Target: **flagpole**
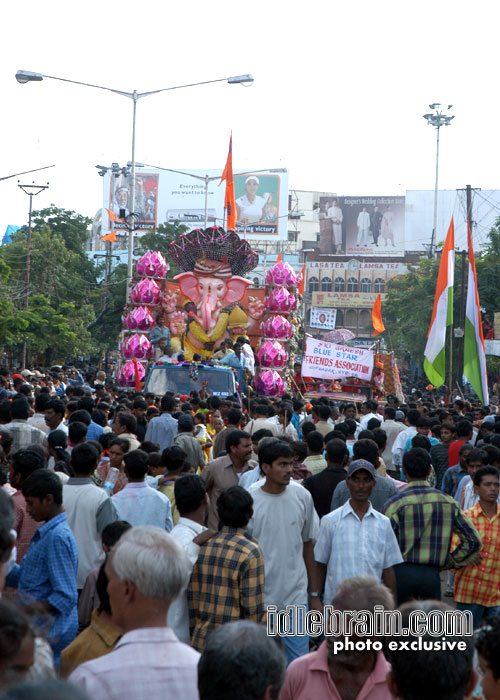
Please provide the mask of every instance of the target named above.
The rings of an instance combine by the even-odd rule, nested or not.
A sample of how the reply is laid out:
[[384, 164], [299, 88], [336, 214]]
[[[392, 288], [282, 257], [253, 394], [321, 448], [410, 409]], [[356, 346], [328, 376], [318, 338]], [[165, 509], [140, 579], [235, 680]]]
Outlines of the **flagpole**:
[[449, 401], [451, 404], [452, 398], [452, 389], [453, 357], [453, 323], [449, 325], [449, 373], [448, 377], [449, 385]]

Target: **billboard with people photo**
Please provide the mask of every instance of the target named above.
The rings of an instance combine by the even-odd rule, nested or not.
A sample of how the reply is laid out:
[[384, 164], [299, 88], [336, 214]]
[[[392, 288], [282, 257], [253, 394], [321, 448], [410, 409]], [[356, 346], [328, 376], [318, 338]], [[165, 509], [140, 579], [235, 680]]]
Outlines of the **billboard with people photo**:
[[405, 197], [368, 196], [358, 197], [320, 197], [320, 233], [319, 242], [320, 252], [324, 254], [367, 256], [403, 256], [405, 249]]
[[[221, 170], [187, 170], [183, 172], [137, 167], [135, 193], [135, 220], [136, 236], [142, 231], [155, 229], [159, 224], [179, 222], [191, 230], [208, 226], [221, 226], [226, 228], [226, 217], [224, 209], [225, 191], [225, 181], [220, 184]], [[279, 173], [252, 172], [234, 173], [234, 187], [236, 210], [236, 232], [250, 240], [265, 239], [286, 240], [288, 221], [288, 172], [280, 169]], [[104, 196], [102, 222], [102, 235], [114, 230], [119, 235], [127, 234], [129, 223], [127, 219], [130, 213], [130, 176], [107, 172], [104, 176]]]

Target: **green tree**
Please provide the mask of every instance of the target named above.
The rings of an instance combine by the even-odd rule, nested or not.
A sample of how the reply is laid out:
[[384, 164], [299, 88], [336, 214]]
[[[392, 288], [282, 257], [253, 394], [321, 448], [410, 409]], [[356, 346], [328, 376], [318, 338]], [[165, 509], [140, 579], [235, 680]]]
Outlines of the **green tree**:
[[19, 347], [24, 341], [32, 354], [44, 354], [48, 361], [55, 358], [64, 359], [77, 355], [99, 352], [99, 348], [86, 327], [94, 320], [101, 301], [99, 282], [100, 268], [89, 259], [85, 251], [88, 220], [73, 212], [52, 207], [40, 212], [34, 212], [31, 245], [31, 267], [29, 291], [29, 308], [25, 309], [27, 291], [26, 284], [27, 237], [26, 227], [16, 232], [11, 243], [0, 248], [0, 264], [9, 271], [1, 295], [10, 305], [10, 315], [14, 317], [16, 323], [10, 325], [10, 332], [2, 335], [0, 341], [5, 348]]

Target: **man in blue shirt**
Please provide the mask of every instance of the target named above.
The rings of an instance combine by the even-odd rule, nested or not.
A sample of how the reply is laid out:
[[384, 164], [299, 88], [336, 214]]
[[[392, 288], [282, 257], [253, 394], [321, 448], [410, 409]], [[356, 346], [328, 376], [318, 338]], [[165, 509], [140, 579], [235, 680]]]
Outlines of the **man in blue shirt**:
[[150, 420], [146, 432], [145, 440], [154, 442], [160, 445], [160, 452], [174, 444], [174, 439], [178, 432], [178, 428], [177, 421], [172, 417], [171, 413], [174, 407], [174, 399], [166, 394], [161, 400], [160, 406], [162, 411], [161, 415]]
[[246, 392], [246, 369], [247, 365], [245, 356], [241, 353], [241, 344], [235, 343], [233, 347], [234, 352], [230, 353], [220, 360], [220, 364], [227, 365], [236, 370], [236, 380], [239, 385], [240, 392]]
[[58, 666], [61, 651], [74, 639], [78, 630], [78, 598], [76, 580], [78, 561], [77, 545], [62, 505], [62, 483], [56, 473], [46, 469], [38, 469], [25, 480], [22, 487], [23, 494], [26, 500], [27, 511], [35, 521], [42, 522], [32, 539], [29, 548], [20, 565], [15, 565], [6, 580], [7, 585], [18, 588], [18, 602], [22, 605], [25, 612], [33, 616], [35, 624], [40, 626], [44, 635], [51, 646], [54, 656], [54, 665]]

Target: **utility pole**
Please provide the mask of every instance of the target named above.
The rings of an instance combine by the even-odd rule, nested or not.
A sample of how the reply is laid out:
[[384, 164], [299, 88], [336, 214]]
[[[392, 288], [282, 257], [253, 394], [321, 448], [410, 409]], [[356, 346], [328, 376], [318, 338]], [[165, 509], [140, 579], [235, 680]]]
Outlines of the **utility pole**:
[[[26, 266], [25, 287], [26, 285], [25, 305], [25, 309], [29, 308], [31, 261], [31, 250], [32, 228], [32, 202], [33, 196], [36, 196], [49, 187], [49, 182], [45, 185], [35, 185], [34, 183], [30, 185], [23, 185], [18, 181], [19, 188], [29, 196], [29, 211], [28, 230], [27, 245]], [[27, 346], [25, 340], [23, 343], [22, 368], [26, 369]]]
[[[458, 355], [457, 380], [460, 388], [463, 388], [464, 345], [465, 309], [466, 287], [467, 255], [467, 251], [463, 250], [458, 252], [462, 259], [461, 272], [460, 312], [459, 321], [459, 327], [455, 329], [455, 336], [458, 340]], [[465, 191], [466, 195], [466, 221], [472, 232], [473, 225], [472, 214], [472, 192], [480, 188], [472, 188], [471, 185], [466, 185]]]

